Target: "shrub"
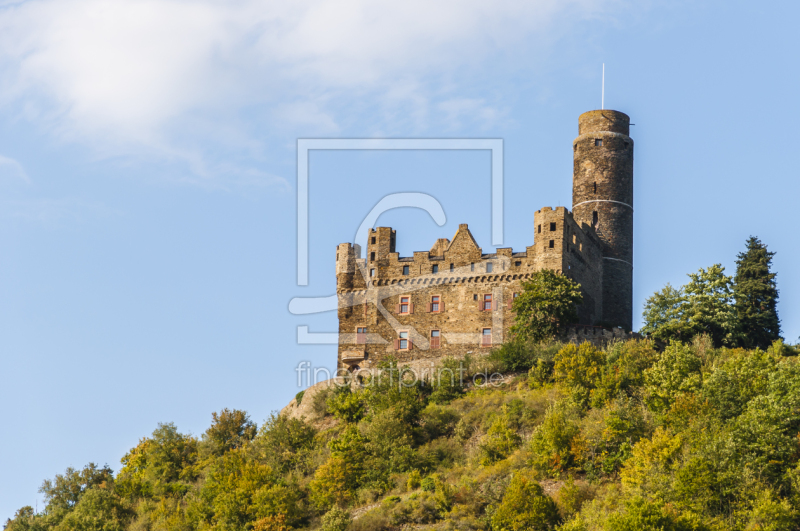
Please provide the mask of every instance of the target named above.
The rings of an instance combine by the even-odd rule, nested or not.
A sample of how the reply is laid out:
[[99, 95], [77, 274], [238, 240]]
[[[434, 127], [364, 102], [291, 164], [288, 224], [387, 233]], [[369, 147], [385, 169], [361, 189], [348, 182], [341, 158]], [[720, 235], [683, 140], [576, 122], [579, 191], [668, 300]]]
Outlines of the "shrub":
[[320, 531], [346, 531], [352, 519], [349, 513], [337, 507], [334, 507], [323, 516], [322, 515]]
[[679, 342], [671, 342], [654, 365], [645, 372], [647, 400], [648, 407], [658, 412], [666, 411], [680, 394], [699, 391], [702, 381], [701, 370], [701, 361], [691, 347]]
[[436, 487], [435, 481], [433, 477], [429, 476], [422, 480], [420, 486], [423, 491], [427, 492], [431, 492], [435, 491]]
[[421, 482], [421, 476], [419, 470], [413, 469], [409, 474], [407, 480], [407, 490], [415, 490], [420, 488]]
[[545, 494], [541, 486], [528, 476], [518, 472], [511, 480], [500, 504], [496, 509], [491, 518], [492, 528], [496, 531], [544, 531], [554, 529], [560, 520], [557, 508], [553, 500]]
[[337, 386], [332, 397], [327, 403], [328, 412], [340, 419], [346, 422], [353, 423], [357, 422], [364, 416], [366, 409], [365, 404], [359, 392], [353, 392], [349, 386]]

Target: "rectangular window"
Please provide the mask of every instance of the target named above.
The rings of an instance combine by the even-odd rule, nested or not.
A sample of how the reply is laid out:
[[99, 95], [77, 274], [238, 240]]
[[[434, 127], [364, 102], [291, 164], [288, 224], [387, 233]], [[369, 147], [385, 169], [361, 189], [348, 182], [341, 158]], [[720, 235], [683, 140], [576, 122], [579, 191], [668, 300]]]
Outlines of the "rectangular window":
[[471, 272], [474, 272], [475, 268], [475, 264], [471, 262], [470, 267]]
[[491, 311], [492, 309], [492, 295], [490, 294], [485, 294], [483, 295], [482, 306], [482, 310], [485, 311]]
[[595, 181], [593, 184], [593, 193], [596, 194], [597, 192], [597, 184]]
[[550, 230], [551, 232], [556, 231], [556, 226], [558, 225], [554, 222], [551, 222], [550, 225]]
[[542, 232], [541, 223], [540, 225], [539, 223], [537, 232], [540, 233]]
[[554, 248], [554, 240], [550, 240], [549, 243], [549, 248]]
[[478, 300], [478, 296], [477, 294], [473, 294], [473, 300], [476, 301]]
[[449, 267], [451, 273], [454, 272], [454, 264], [451, 263]]
[[373, 261], [375, 260], [375, 252], [371, 252], [370, 255], [370, 260]]
[[410, 298], [408, 297], [400, 297], [400, 300], [399, 309], [398, 313], [402, 314], [406, 314], [410, 313]]
[[374, 277], [375, 275], [375, 269], [373, 268], [374, 269], [370, 269], [370, 277]]
[[434, 274], [438, 274], [439, 270], [439, 266], [437, 265], [433, 265], [432, 268], [432, 273]]
[[365, 327], [359, 327], [357, 328], [357, 332], [356, 343], [359, 344], [366, 344], [366, 340], [367, 328]]
[[493, 263], [490, 262], [486, 264], [486, 272], [489, 273], [493, 272]]
[[603, 144], [603, 140], [601, 139], [595, 139], [595, 146], [602, 146]]
[[430, 310], [432, 312], [440, 312], [441, 302], [440, 296], [436, 295], [431, 297]]
[[519, 267], [523, 264], [522, 263], [521, 261], [515, 261], [515, 267]]
[[375, 244], [376, 242], [376, 237], [372, 237], [371, 240], [371, 244]]
[[492, 335], [491, 328], [483, 328], [481, 336], [481, 347], [492, 347]]
[[397, 342], [397, 350], [408, 350], [410, 344], [408, 331], [400, 331]]
[[436, 349], [440, 348], [440, 331], [438, 330], [432, 330], [431, 333], [430, 348], [432, 349]]
[[409, 275], [410, 269], [409, 271], [409, 266], [403, 266], [402, 274], [405, 276]]
[[599, 219], [598, 217], [598, 213], [597, 211], [593, 211], [593, 218], [592, 225], [593, 227], [597, 227]]

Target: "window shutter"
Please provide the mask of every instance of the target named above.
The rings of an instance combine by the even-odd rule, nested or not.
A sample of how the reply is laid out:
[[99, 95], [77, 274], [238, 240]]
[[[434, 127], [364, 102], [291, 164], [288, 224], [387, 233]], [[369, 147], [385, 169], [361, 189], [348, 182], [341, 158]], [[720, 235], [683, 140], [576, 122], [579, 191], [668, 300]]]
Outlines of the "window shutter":
[[408, 350], [412, 350], [413, 346], [413, 343], [411, 339], [408, 339], [407, 344], [408, 346]]
[[396, 306], [396, 311], [395, 313], [399, 314], [401, 311], [401, 306], [402, 305], [398, 304]]
[[432, 308], [432, 303], [428, 303], [428, 310], [427, 310], [429, 313], [433, 311]]
[[413, 314], [414, 308], [414, 304], [409, 302], [408, 307], [408, 312], [409, 314]]
[[510, 301], [509, 299], [508, 305], [508, 309], [511, 310], [512, 310], [513, 304], [513, 299], [511, 299]]
[[479, 300], [478, 303], [478, 309], [479, 311], [483, 311], [484, 309], [484, 304], [483, 300]]
[[439, 311], [442, 312], [444, 312], [445, 307], [444, 305], [444, 301], [440, 301]]
[[394, 339], [394, 349], [397, 350], [399, 349], [399, 341], [398, 339]]
[[368, 304], [365, 302], [363, 306], [364, 316], [366, 316], [368, 311]]

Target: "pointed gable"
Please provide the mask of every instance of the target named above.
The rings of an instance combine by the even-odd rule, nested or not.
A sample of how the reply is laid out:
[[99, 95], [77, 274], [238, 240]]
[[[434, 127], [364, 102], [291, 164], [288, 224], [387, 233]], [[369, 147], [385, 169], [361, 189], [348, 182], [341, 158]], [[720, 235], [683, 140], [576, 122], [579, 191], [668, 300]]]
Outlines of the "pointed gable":
[[464, 263], [480, 260], [481, 254], [481, 249], [476, 242], [468, 228], [468, 224], [460, 224], [458, 229], [445, 253], [445, 257], [455, 262]]

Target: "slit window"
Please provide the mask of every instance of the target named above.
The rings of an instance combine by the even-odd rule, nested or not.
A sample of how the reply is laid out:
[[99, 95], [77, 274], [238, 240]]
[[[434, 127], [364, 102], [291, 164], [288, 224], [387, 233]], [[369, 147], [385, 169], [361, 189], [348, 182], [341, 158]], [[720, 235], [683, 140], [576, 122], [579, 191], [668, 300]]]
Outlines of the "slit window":
[[540, 223], [538, 226], [538, 228], [537, 232], [540, 233], [542, 232], [541, 225]]
[[593, 211], [592, 226], [595, 227], [598, 225], [599, 220], [598, 213], [597, 211]]
[[471, 263], [470, 266], [470, 271], [473, 272], [474, 272], [475, 268], [475, 264], [473, 263]]
[[550, 240], [549, 243], [549, 248], [554, 248], [554, 246], [555, 240]]
[[370, 255], [370, 260], [373, 261], [375, 260], [375, 252], [371, 252]]
[[593, 184], [593, 193], [596, 194], [597, 192], [597, 184], [595, 181]]
[[403, 266], [402, 274], [405, 276], [409, 275], [409, 266]]
[[451, 263], [449, 267], [449, 269], [451, 273], [454, 272], [454, 264]]

